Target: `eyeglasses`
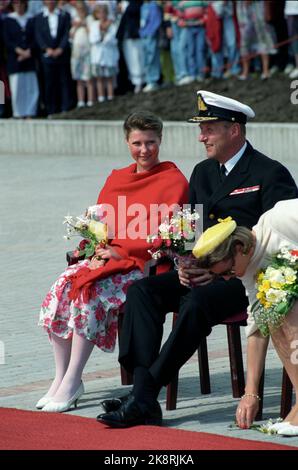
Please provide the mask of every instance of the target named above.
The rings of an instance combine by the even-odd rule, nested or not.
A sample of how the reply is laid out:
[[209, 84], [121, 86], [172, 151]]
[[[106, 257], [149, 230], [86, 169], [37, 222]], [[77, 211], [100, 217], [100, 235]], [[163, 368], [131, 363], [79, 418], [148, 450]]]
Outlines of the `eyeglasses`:
[[215, 276], [217, 278], [223, 277], [226, 276], [234, 277], [236, 273], [235, 272], [235, 261], [233, 257], [232, 260], [231, 268], [228, 269], [220, 273], [216, 273]]
[[236, 274], [234, 269], [232, 268], [233, 269], [227, 270], [217, 275], [220, 277], [227, 276], [235, 276], [235, 274]]

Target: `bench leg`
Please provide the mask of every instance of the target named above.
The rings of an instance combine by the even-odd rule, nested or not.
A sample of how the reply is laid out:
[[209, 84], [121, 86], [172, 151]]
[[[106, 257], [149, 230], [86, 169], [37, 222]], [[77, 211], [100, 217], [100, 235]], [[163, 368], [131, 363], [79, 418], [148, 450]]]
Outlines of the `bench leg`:
[[290, 411], [290, 410], [292, 406], [292, 395], [293, 387], [291, 382], [285, 369], [283, 367], [282, 384], [281, 401], [280, 412], [280, 416], [284, 419]]
[[243, 363], [242, 349], [241, 340], [240, 329], [239, 325], [231, 324], [227, 326], [227, 332], [229, 352], [230, 364], [231, 377], [233, 397], [236, 398], [240, 398], [244, 393], [245, 385]]
[[211, 392], [210, 380], [209, 363], [208, 356], [207, 341], [205, 337], [201, 340], [201, 341], [200, 345], [198, 349], [198, 361], [199, 365], [200, 383], [201, 393], [204, 394], [210, 394]]
[[177, 402], [178, 384], [179, 377], [179, 373], [176, 374], [176, 375], [168, 385], [167, 387], [166, 400], [166, 409], [168, 410], [172, 410], [176, 409]]

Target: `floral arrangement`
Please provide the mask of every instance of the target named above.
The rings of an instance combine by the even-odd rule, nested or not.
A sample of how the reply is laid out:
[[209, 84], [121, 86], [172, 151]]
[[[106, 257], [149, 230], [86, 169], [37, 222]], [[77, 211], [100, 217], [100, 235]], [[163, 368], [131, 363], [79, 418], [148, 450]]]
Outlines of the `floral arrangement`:
[[108, 240], [107, 225], [94, 218], [94, 213], [92, 209], [97, 206], [93, 206], [87, 210], [85, 215], [77, 216], [65, 216], [63, 223], [67, 225], [67, 234], [64, 238], [68, 240], [76, 236], [84, 237], [74, 252], [75, 257], [85, 256], [86, 258], [94, 256], [95, 251], [95, 247], [100, 244], [104, 247]]
[[257, 275], [257, 280], [256, 284], [257, 290], [257, 300], [252, 307], [252, 312], [256, 323], [260, 331], [263, 336], [269, 336], [271, 330], [278, 328], [282, 323], [285, 317], [298, 297], [298, 278], [297, 274], [298, 266], [298, 251], [284, 247], [272, 259], [269, 265], [265, 270], [261, 270]]
[[188, 209], [182, 209], [174, 213], [172, 217], [167, 219], [159, 225], [157, 234], [151, 235], [148, 236], [147, 241], [153, 245], [152, 249], [148, 250], [153, 259], [158, 259], [163, 256], [167, 256], [172, 258], [177, 257], [190, 257], [194, 259], [191, 250], [195, 240], [197, 231], [196, 230], [197, 222], [200, 217], [198, 213], [187, 208]]
[[[273, 427], [274, 424], [279, 423], [283, 421], [282, 418], [275, 419], [269, 418], [266, 423], [260, 424], [254, 424], [254, 423], [248, 428], [251, 430], [255, 430], [262, 433], [266, 434], [273, 435], [277, 434], [277, 430]], [[237, 430], [242, 429], [237, 425], [239, 424], [235, 423], [228, 426], [228, 429], [234, 431], [232, 430]]]

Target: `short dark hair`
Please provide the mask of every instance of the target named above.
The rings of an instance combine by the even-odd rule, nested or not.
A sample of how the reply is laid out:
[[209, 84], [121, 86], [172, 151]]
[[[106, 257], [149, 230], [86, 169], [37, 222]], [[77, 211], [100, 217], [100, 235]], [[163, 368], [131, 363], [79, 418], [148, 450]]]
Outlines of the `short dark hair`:
[[146, 111], [135, 111], [128, 115], [124, 122], [123, 127], [124, 132], [127, 140], [132, 130], [137, 130], [146, 131], [150, 130], [155, 131], [159, 138], [162, 138], [163, 123], [161, 119], [153, 113]]

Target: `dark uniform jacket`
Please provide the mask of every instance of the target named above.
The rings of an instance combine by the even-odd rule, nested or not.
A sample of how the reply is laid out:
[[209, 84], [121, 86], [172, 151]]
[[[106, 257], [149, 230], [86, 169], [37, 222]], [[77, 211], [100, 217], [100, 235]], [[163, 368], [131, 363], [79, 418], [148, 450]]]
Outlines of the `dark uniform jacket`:
[[208, 159], [196, 165], [190, 179], [190, 204], [203, 204], [203, 218], [204, 230], [216, 223], [218, 218], [225, 218], [230, 216], [240, 225], [252, 228], [263, 213], [270, 209], [279, 201], [298, 197], [298, 192], [296, 184], [288, 170], [280, 163], [257, 151], [249, 143], [243, 155], [222, 183], [220, 178], [219, 163], [213, 159]]
[[[43, 11], [35, 17], [35, 35], [36, 41], [38, 46], [41, 51], [41, 57], [43, 62], [50, 63], [64, 63], [69, 61], [70, 55], [69, 33], [71, 25], [71, 20], [70, 15], [66, 12], [60, 9], [59, 14], [57, 35], [54, 39], [51, 35], [47, 16], [44, 16]], [[56, 58], [46, 56], [45, 52], [48, 47], [54, 49], [59, 48], [63, 49], [63, 54]]]

